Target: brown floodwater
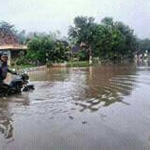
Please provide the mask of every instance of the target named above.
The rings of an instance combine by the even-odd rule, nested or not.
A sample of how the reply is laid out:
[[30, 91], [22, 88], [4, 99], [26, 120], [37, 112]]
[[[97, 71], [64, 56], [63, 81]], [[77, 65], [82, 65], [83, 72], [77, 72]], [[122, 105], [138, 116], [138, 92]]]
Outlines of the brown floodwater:
[[35, 91], [0, 99], [0, 150], [149, 150], [150, 148], [150, 67], [147, 65], [141, 65], [131, 64], [129, 65], [96, 66], [87, 68], [52, 68], [44, 70], [33, 71], [29, 73], [31, 83], [35, 84]]

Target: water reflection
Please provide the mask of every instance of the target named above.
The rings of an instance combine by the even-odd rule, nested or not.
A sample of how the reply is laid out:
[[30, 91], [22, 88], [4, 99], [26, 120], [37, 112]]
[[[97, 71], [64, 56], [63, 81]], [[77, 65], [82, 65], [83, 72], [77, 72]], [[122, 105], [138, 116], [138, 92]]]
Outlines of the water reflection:
[[119, 66], [103, 66], [99, 67], [91, 67], [87, 69], [87, 73], [85, 77], [87, 82], [83, 84], [88, 87], [83, 91], [83, 89], [78, 90], [78, 92], [81, 91], [79, 97], [79, 99], [74, 104], [79, 105], [83, 108], [79, 111], [84, 111], [85, 109], [89, 109], [92, 111], [96, 111], [103, 107], [107, 107], [117, 102], [119, 102], [126, 105], [129, 105], [129, 103], [123, 101], [123, 97], [126, 96], [130, 95], [133, 88], [134, 88], [136, 81], [136, 72], [134, 66], [129, 69], [127, 67], [123, 66], [119, 67]]
[[34, 71], [30, 73], [31, 80], [35, 83], [36, 90], [31, 94], [30, 93], [28, 98], [28, 94], [23, 94], [11, 97], [4, 100], [0, 100], [0, 131], [6, 139], [13, 139], [13, 129], [14, 131], [13, 122], [13, 114], [11, 110], [18, 105], [20, 107], [25, 106], [29, 106], [30, 98], [33, 101], [42, 101], [46, 103], [40, 104], [39, 103], [40, 109], [37, 110], [40, 112], [55, 114], [56, 111], [60, 113], [61, 112], [67, 112], [67, 108], [70, 103], [77, 107], [81, 112], [88, 110], [92, 111], [92, 112], [100, 110], [101, 108], [108, 107], [116, 103], [121, 103], [124, 105], [130, 105], [129, 102], [124, 101], [123, 97], [130, 95], [135, 85], [137, 79], [137, 75], [136, 70], [134, 66], [129, 68], [126, 66], [95, 66], [97, 67], [81, 68], [54, 68], [47, 70]]
[[37, 81], [52, 81], [50, 82], [59, 81], [63, 81], [68, 77], [69, 71], [67, 68], [51, 68], [49, 69], [45, 69], [37, 71], [33, 71], [29, 73], [32, 79], [32, 80]]
[[56, 149], [69, 150], [73, 148], [78, 149], [92, 149], [96, 150], [103, 149], [141, 149], [149, 150], [149, 130], [150, 122], [149, 111], [150, 106], [149, 99], [150, 95], [148, 90], [150, 83], [150, 68], [147, 66], [137, 66], [139, 67], [132, 66], [116, 65], [114, 66], [96, 66], [88, 68], [50, 68], [50, 70], [43, 70], [30, 72], [31, 81], [35, 86], [35, 91], [32, 93], [23, 94], [10, 97], [4, 100], [0, 100], [0, 149], [31, 149], [35, 150], [40, 149]]
[[23, 106], [28, 106], [29, 104], [29, 100], [27, 95], [26, 94], [24, 95], [17, 95], [12, 97], [4, 98], [0, 98], [0, 132], [3, 136], [5, 139], [9, 139], [9, 141], [13, 140], [13, 134], [14, 130], [13, 123], [13, 114], [12, 109], [18, 105], [18, 103], [20, 107]]
[[55, 99], [56, 104], [58, 99], [60, 100], [63, 96], [63, 100], [64, 104], [67, 101], [74, 103], [76, 106], [80, 106], [81, 107], [80, 111], [84, 111], [84, 110], [88, 109], [92, 111], [96, 111], [103, 107], [107, 107], [117, 102], [127, 105], [130, 103], [123, 101], [123, 97], [126, 96], [130, 95], [135, 85], [137, 76], [135, 67], [134, 65], [129, 67], [125, 65], [118, 65], [120, 66], [114, 65], [116, 66], [98, 66], [86, 68], [52, 68], [49, 70], [41, 71], [37, 73], [38, 72], [34, 72], [30, 73], [32, 80], [44, 81], [48, 81], [41, 88], [41, 94], [39, 91], [38, 95], [39, 94], [46, 99], [51, 99], [51, 100]]
[[148, 59], [137, 59], [135, 62], [137, 66], [150, 66], [150, 60]]
[[9, 102], [4, 102], [0, 101], [0, 131], [4, 136], [5, 139], [8, 139], [13, 137], [13, 129], [11, 116], [13, 115], [9, 112], [8, 103]]

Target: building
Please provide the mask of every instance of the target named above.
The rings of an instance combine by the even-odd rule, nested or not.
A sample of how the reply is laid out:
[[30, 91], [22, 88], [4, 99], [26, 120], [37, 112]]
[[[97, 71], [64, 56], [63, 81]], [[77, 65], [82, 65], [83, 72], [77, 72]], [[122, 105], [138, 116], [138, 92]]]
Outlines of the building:
[[19, 39], [14, 33], [12, 33], [14, 32], [7, 28], [6, 30], [6, 28], [7, 27], [5, 24], [5, 28], [4, 26], [2, 28], [0, 25], [0, 51], [4, 51], [8, 53], [9, 57], [9, 65], [11, 60], [12, 59], [17, 58], [19, 56], [20, 58], [20, 52], [24, 52], [22, 54], [26, 53], [27, 47], [27, 46], [20, 44]]
[[16, 59], [14, 58], [20, 57], [20, 52], [23, 52], [23, 55], [25, 52], [26, 54], [27, 46], [23, 45], [7, 45], [3, 44], [5, 45], [0, 45], [0, 51], [4, 51], [8, 53], [9, 59], [8, 65], [9, 64], [10, 66], [11, 62], [11, 59]]

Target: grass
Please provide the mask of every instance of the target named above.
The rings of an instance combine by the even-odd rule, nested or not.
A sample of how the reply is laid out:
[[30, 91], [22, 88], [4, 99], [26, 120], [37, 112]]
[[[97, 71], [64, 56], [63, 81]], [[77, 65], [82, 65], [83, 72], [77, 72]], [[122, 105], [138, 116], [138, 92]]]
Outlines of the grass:
[[88, 61], [76, 61], [72, 62], [68, 62], [67, 67], [89, 67], [90, 66]]
[[[90, 66], [88, 61], [71, 61], [67, 62], [67, 67], [89, 67]], [[37, 67], [36, 65], [18, 65], [16, 66], [11, 66], [11, 68], [15, 68], [17, 70], [24, 69], [28, 68]], [[50, 66], [48, 67], [51, 67], [51, 63]]]
[[36, 65], [19, 65], [15, 66], [11, 66], [11, 68], [15, 68], [16, 70], [29, 68], [36, 67]]

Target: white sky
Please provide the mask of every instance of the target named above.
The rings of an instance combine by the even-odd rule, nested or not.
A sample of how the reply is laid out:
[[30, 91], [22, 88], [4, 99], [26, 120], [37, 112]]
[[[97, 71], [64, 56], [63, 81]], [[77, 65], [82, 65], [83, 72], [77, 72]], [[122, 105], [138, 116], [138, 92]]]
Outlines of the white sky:
[[77, 16], [91, 16], [95, 18], [96, 22], [100, 22], [106, 16], [114, 18], [114, 21], [122, 21], [129, 26], [134, 29], [137, 36], [141, 38], [150, 38], [150, 0], [0, 0], [0, 21], [6, 21], [10, 23], [14, 24], [17, 29], [24, 29], [27, 31], [37, 31], [41, 32], [46, 31], [46, 32], [59, 30], [63, 35], [67, 35], [68, 27], [73, 24], [73, 19]]

